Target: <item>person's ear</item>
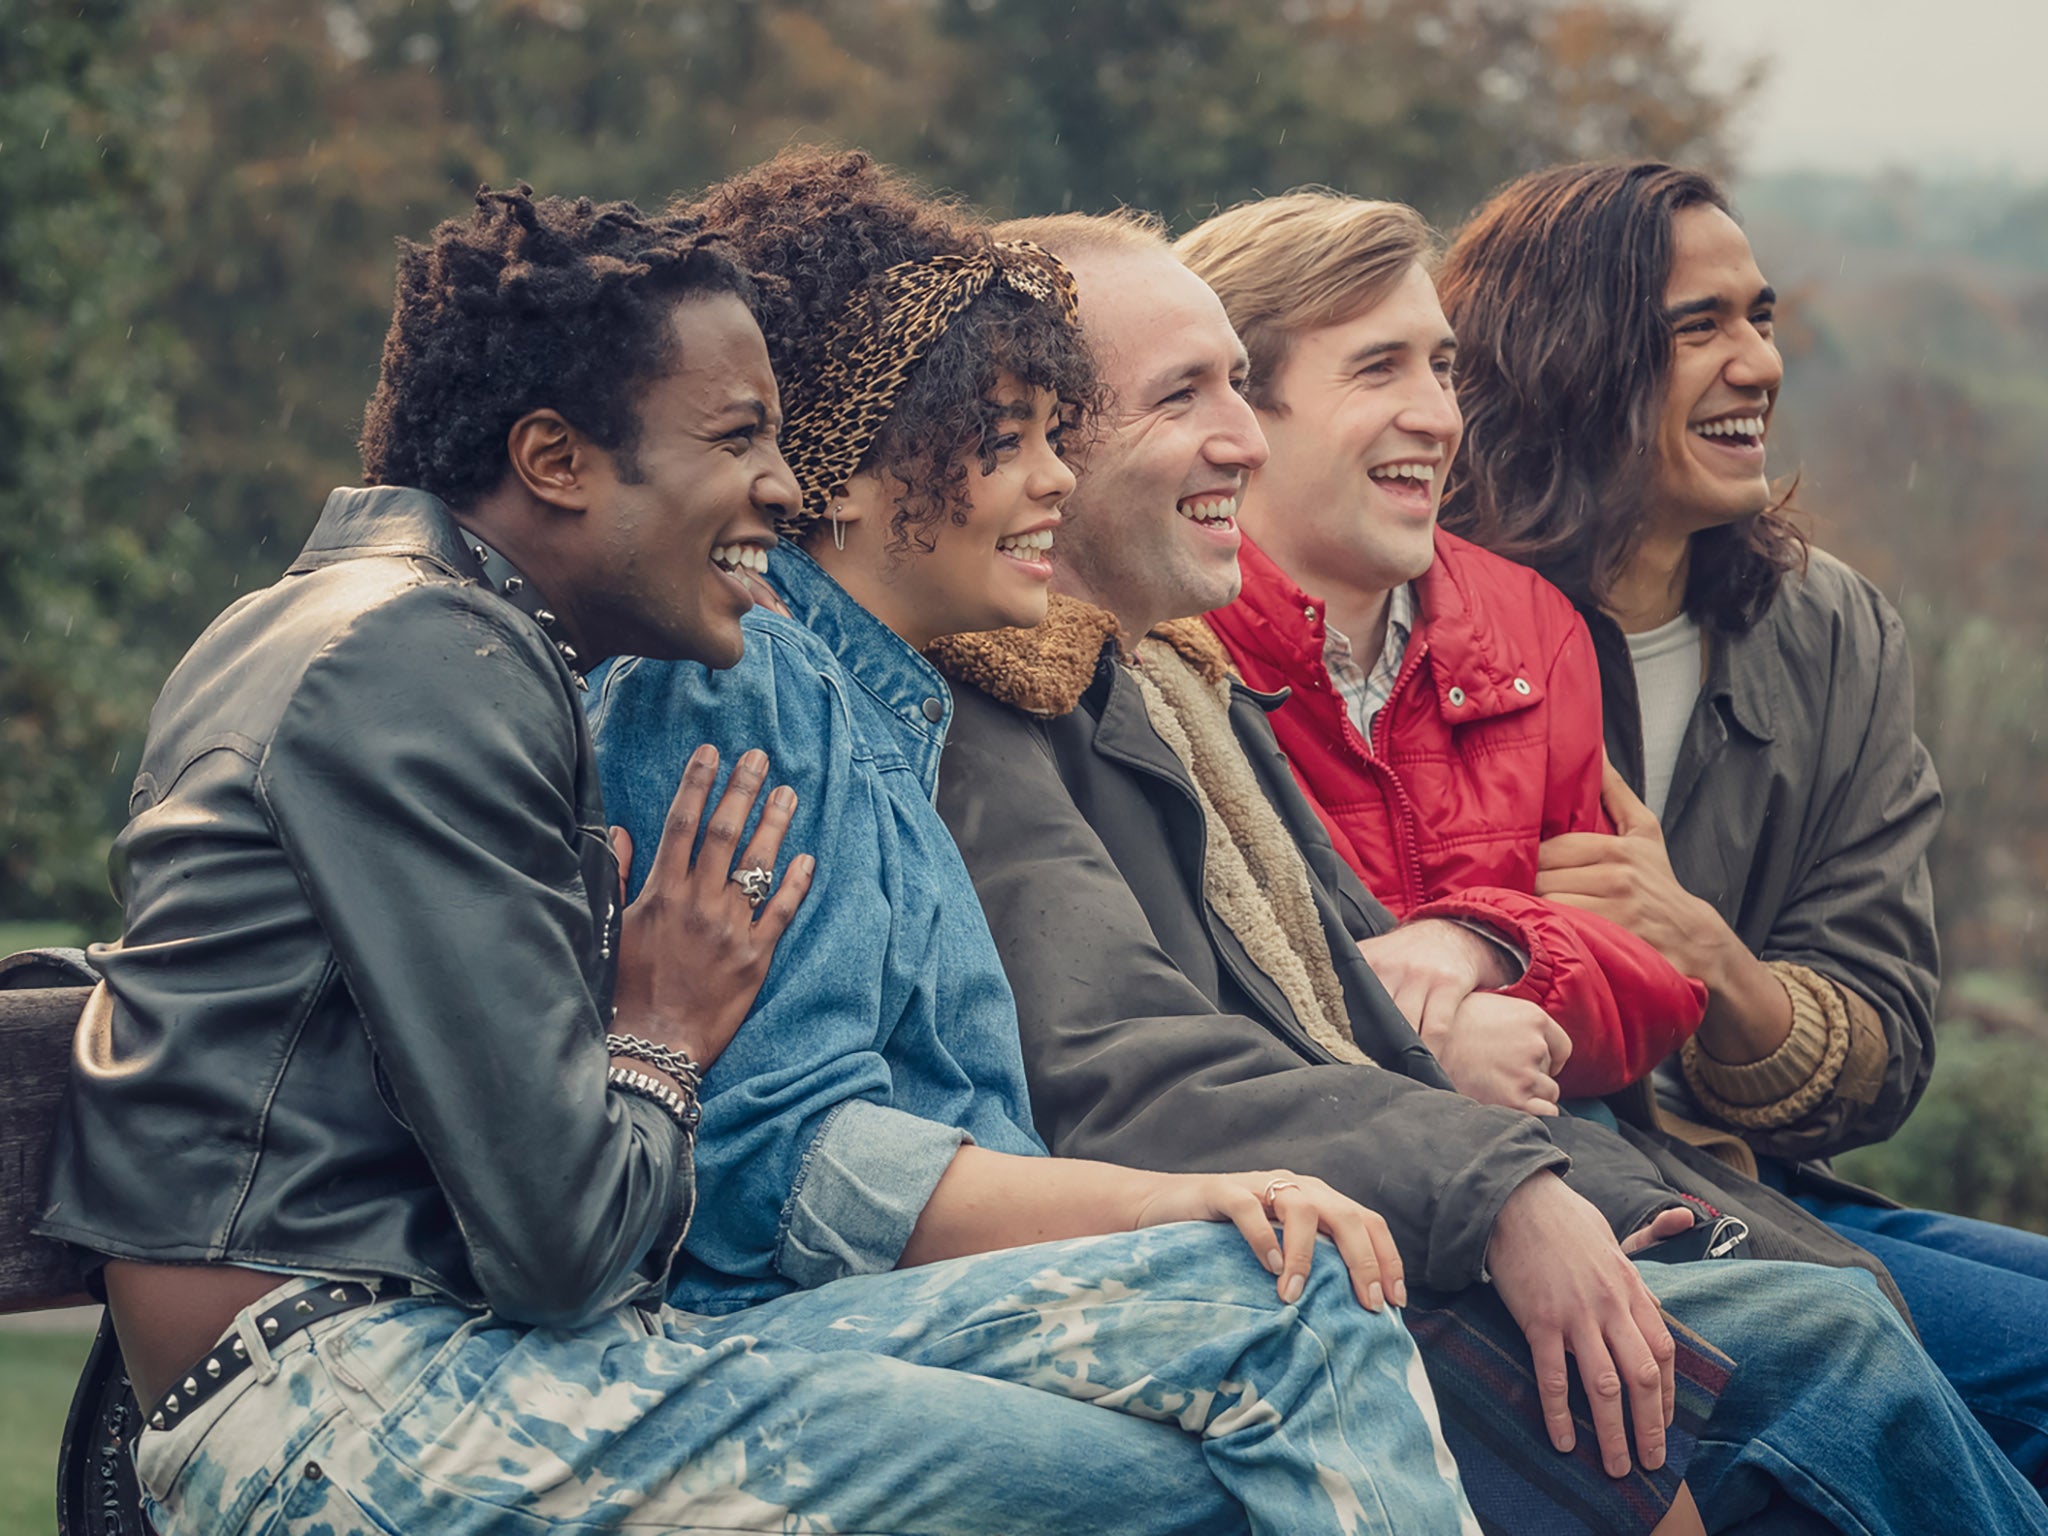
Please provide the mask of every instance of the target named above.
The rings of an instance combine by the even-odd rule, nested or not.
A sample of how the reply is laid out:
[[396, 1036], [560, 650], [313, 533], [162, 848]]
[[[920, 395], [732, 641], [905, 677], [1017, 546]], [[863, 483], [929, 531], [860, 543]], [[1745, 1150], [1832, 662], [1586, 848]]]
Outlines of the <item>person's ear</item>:
[[508, 435], [507, 452], [511, 471], [528, 493], [548, 505], [567, 510], [582, 511], [589, 505], [591, 471], [596, 467], [597, 449], [571, 424], [552, 408], [530, 412], [514, 423]]
[[848, 530], [858, 524], [877, 524], [886, 518], [888, 510], [880, 477], [873, 470], [854, 475], [848, 482], [835, 487], [827, 499], [825, 514], [806, 540], [806, 547], [816, 551], [826, 539], [838, 550], [845, 550]]
[[884, 513], [885, 492], [879, 475], [871, 470], [857, 474], [844, 484], [835, 488], [828, 499], [828, 518], [836, 515], [843, 522], [849, 524], [865, 520], [872, 521]]

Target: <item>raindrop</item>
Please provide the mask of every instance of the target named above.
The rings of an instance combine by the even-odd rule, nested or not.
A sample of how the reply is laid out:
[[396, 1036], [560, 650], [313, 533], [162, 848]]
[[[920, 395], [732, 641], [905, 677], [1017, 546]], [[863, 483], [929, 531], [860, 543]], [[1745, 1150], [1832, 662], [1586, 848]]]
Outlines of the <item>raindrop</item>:
[[117, 750], [110, 765], [109, 772], [110, 776], [117, 772], [119, 767], [122, 755], [121, 751]]

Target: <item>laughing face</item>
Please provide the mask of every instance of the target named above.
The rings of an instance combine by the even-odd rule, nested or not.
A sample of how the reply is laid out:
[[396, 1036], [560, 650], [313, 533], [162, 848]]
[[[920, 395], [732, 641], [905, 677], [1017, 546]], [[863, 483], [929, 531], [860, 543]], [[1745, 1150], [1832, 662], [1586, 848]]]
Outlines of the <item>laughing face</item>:
[[589, 480], [589, 536], [605, 577], [581, 603], [578, 618], [598, 653], [696, 660], [717, 668], [735, 664], [743, 651], [740, 618], [753, 606], [751, 575], [766, 571], [777, 509], [795, 504], [798, 487], [775, 442], [781, 411], [763, 336], [746, 304], [732, 295], [686, 299], [670, 315], [679, 365], [649, 385], [639, 401], [640, 431], [630, 454], [596, 454]]
[[1082, 321], [1113, 399], [1106, 420], [1087, 447], [1068, 527], [1062, 532], [1057, 580], [1060, 589], [1115, 612], [1129, 628], [1203, 613], [1227, 604], [1239, 589], [1237, 512], [1248, 476], [1266, 460], [1267, 446], [1243, 394], [1246, 355], [1213, 291], [1164, 250], [1077, 254], [1074, 262]]
[[1673, 257], [1664, 310], [1673, 332], [1673, 347], [1658, 435], [1657, 495], [1659, 520], [1671, 532], [1685, 534], [1755, 514], [1769, 505], [1773, 496], [1765, 470], [1765, 445], [1783, 366], [1773, 339], [1774, 292], [1765, 282], [1746, 238], [1730, 216], [1715, 207], [1681, 209], [1672, 220]]
[[1268, 393], [1275, 406], [1258, 414], [1273, 455], [1253, 481], [1243, 509], [1246, 528], [1279, 564], [1322, 591], [1339, 585], [1358, 593], [1383, 593], [1424, 573], [1433, 560], [1433, 534], [1446, 471], [1464, 431], [1452, 384], [1455, 342], [1428, 274], [1417, 264], [1379, 302], [1358, 316], [1297, 336]]
[[1064, 501], [1075, 486], [1074, 474], [1062, 457], [1063, 411], [1057, 396], [1002, 374], [991, 398], [998, 411], [993, 431], [981, 450], [967, 452], [964, 505], [916, 537], [907, 548], [894, 535], [892, 520], [901, 486], [881, 471], [862, 472], [840, 498], [843, 550], [826, 533], [813, 537], [807, 549], [860, 602], [904, 639], [920, 649], [942, 635], [1037, 625], [1045, 616]]

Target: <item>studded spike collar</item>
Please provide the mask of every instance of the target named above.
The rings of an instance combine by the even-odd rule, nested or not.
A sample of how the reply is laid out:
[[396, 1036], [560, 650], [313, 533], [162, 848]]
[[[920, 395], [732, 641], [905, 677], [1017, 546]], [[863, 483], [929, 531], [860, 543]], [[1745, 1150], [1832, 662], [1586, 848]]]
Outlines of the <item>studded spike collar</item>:
[[539, 625], [571, 671], [579, 690], [587, 691], [586, 665], [574, 647], [561, 639], [557, 633], [558, 617], [543, 605], [535, 588], [508, 559], [468, 530], [463, 530], [462, 538], [479, 565], [483, 584], [504, 598]]

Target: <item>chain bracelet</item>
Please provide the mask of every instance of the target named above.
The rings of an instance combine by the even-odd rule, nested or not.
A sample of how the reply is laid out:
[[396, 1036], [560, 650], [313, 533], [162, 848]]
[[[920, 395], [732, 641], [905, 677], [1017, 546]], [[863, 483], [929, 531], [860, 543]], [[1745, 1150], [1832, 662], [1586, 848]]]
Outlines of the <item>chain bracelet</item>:
[[653, 1103], [666, 1113], [686, 1136], [694, 1136], [700, 1122], [701, 1111], [693, 1091], [679, 1092], [667, 1083], [646, 1073], [623, 1067], [612, 1067], [608, 1073], [608, 1084], [612, 1088], [644, 1099]]
[[702, 1071], [685, 1051], [658, 1044], [639, 1036], [614, 1033], [607, 1033], [606, 1038], [607, 1053], [643, 1062], [673, 1076], [694, 1097], [701, 1087]]

